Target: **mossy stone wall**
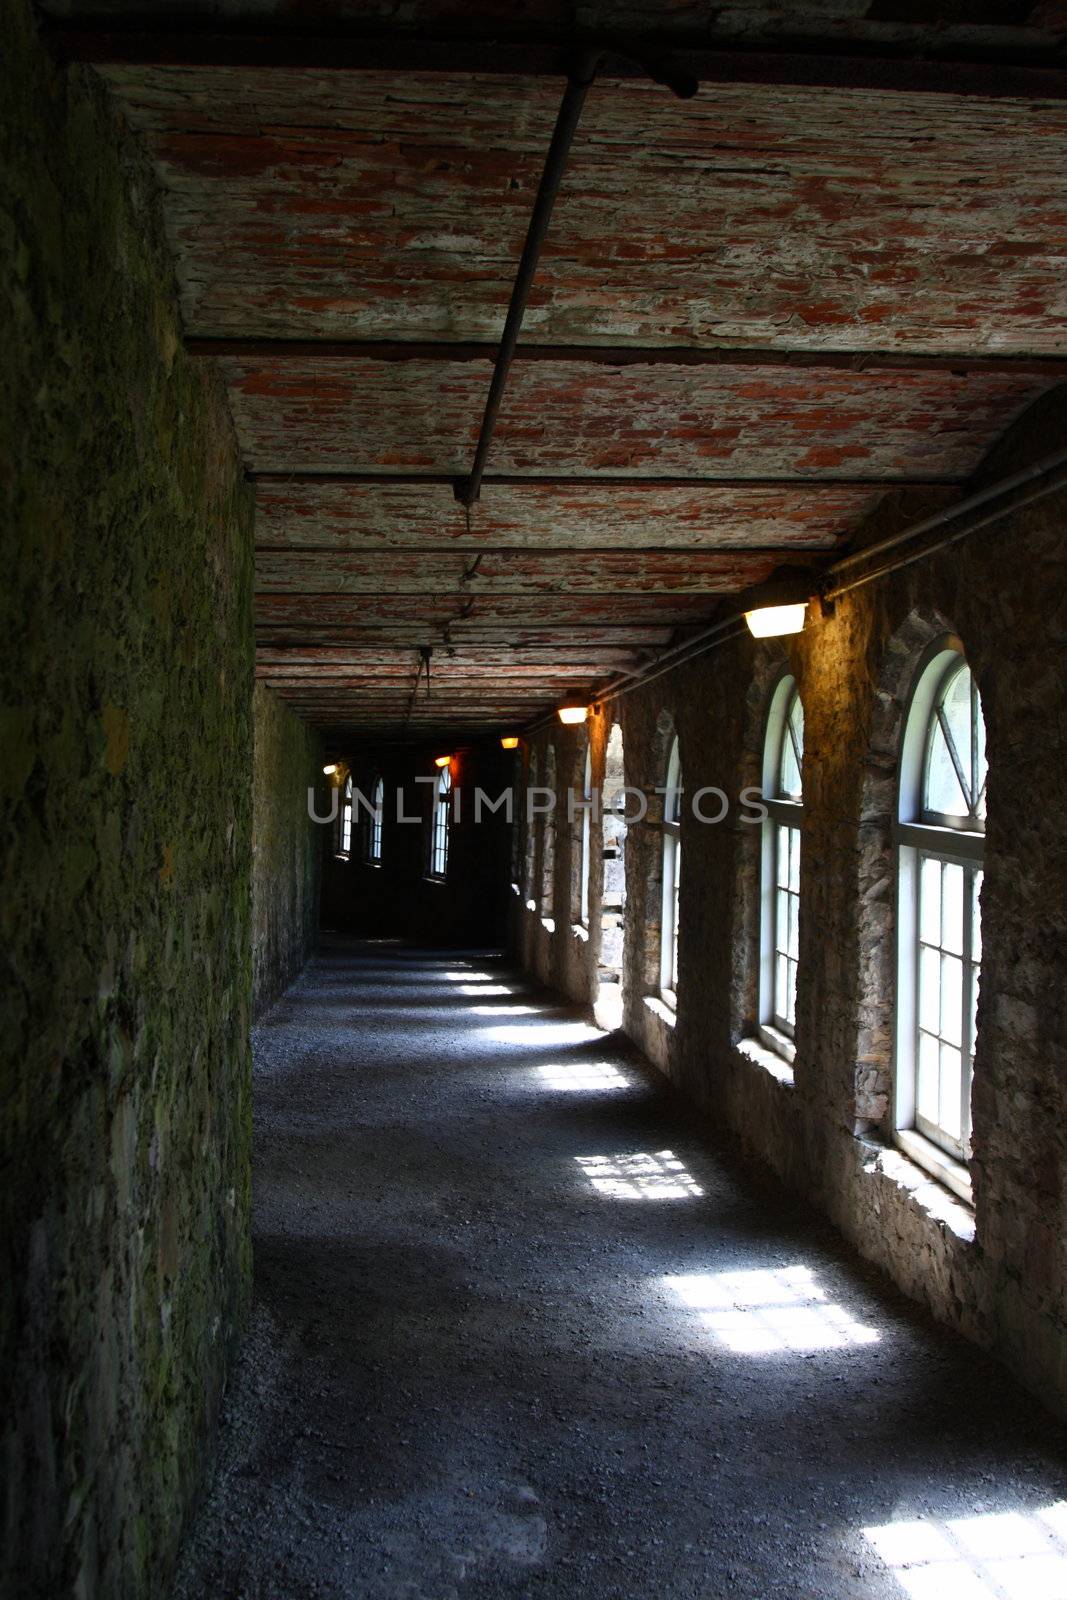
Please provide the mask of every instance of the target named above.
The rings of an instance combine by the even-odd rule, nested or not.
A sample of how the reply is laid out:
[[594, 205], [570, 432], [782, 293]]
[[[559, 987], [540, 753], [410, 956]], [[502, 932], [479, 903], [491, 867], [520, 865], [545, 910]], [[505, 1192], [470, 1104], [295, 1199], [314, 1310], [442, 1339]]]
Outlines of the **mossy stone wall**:
[[0, 10], [0, 305], [5, 380], [0, 388], [0, 634], [0, 833], [3, 853], [0, 1161], [3, 1165], [0, 1283], [0, 1474], [4, 1482], [0, 1591], [25, 1599], [159, 1596], [210, 1453], [206, 1446], [249, 1294], [252, 704], [252, 512], [223, 395], [211, 371], [183, 355], [171, 268], [152, 173], [98, 78], [89, 70], [56, 71], [38, 45], [28, 5], [12, 0]]

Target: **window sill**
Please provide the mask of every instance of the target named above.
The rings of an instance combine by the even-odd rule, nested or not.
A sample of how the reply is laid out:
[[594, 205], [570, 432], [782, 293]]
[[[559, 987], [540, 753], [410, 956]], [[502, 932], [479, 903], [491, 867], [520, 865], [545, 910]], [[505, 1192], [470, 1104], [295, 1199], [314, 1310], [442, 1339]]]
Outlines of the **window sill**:
[[747, 1037], [740, 1040], [736, 1047], [739, 1053], [782, 1085], [791, 1089], [795, 1086], [792, 1066], [777, 1050], [769, 1048], [758, 1038]]
[[334, 854], [334, 860], [348, 864], [351, 859], [350, 854], [345, 852], [335, 851]]
[[541, 925], [549, 934], [554, 934], [556, 925], [554, 919], [550, 917], [541, 917]]
[[444, 886], [447, 881], [443, 875], [428, 873], [425, 876], [424, 881], [434, 885]]
[[677, 1020], [676, 1010], [669, 1005], [665, 1000], [658, 996], [651, 995], [644, 997], [644, 1004], [647, 1010], [671, 1029], [675, 1028]]
[[510, 886], [512, 893], [517, 897], [521, 897], [521, 889], [519, 883], [512, 882]]
[[537, 902], [532, 899], [527, 899], [525, 902], [525, 909], [530, 912], [537, 912]]
[[956, 1197], [945, 1185], [934, 1178], [899, 1148], [867, 1140], [862, 1140], [866, 1153], [863, 1163], [864, 1173], [883, 1177], [938, 1224], [964, 1243], [972, 1243], [975, 1237], [975, 1220], [973, 1210]]
[[898, 1129], [895, 1134], [895, 1142], [908, 1157], [950, 1191], [969, 1207], [973, 1207], [973, 1195], [970, 1177], [967, 1167], [914, 1129]]
[[579, 923], [572, 923], [571, 928], [571, 932], [573, 937], [581, 942], [588, 942], [589, 938], [589, 930], [586, 925]]
[[759, 1023], [758, 1028], [759, 1041], [764, 1047], [782, 1060], [792, 1069], [795, 1063], [796, 1051], [795, 1041], [779, 1029], [768, 1023]]

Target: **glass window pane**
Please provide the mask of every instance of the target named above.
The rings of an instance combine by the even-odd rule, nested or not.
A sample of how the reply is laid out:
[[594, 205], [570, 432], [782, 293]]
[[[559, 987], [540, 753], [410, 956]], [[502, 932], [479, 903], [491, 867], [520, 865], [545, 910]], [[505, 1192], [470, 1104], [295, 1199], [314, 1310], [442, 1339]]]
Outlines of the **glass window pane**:
[[937, 950], [923, 947], [920, 952], [919, 981], [919, 1026], [932, 1033], [937, 1033], [940, 1021], [940, 956]]
[[943, 1043], [940, 1047], [940, 1113], [937, 1120], [943, 1131], [951, 1138], [959, 1140], [962, 1132], [961, 1115], [961, 1074], [962, 1064], [960, 1050]]
[[920, 937], [924, 944], [939, 944], [941, 928], [941, 863], [935, 858], [925, 857], [921, 859], [920, 878]]
[[981, 916], [980, 897], [983, 874], [981, 870], [973, 872], [973, 885], [971, 954], [975, 962], [980, 962], [982, 957]]
[[788, 877], [789, 887], [795, 894], [799, 893], [800, 861], [800, 842], [801, 838], [799, 829], [791, 827], [788, 831], [789, 837], [789, 873]]
[[787, 1000], [785, 1016], [791, 1028], [795, 1026], [796, 977], [797, 973], [797, 963], [791, 960], [786, 963], [787, 973]]
[[963, 1008], [963, 962], [957, 957], [945, 954], [941, 958], [941, 983], [940, 1034], [943, 1039], [956, 1046], [962, 1046]]
[[939, 1048], [937, 1040], [925, 1031], [919, 1034], [918, 1065], [916, 1091], [916, 1111], [932, 1124], [938, 1122], [940, 1097], [939, 1090]]
[[787, 887], [789, 880], [789, 834], [791, 830], [784, 826], [778, 826], [776, 833], [776, 882], [779, 888]]
[[964, 896], [965, 892], [964, 869], [956, 864], [944, 862], [942, 872], [942, 923], [940, 941], [944, 949], [962, 956], [963, 950]]
[[775, 936], [774, 943], [777, 950], [784, 952], [788, 952], [789, 913], [788, 904], [790, 898], [787, 891], [783, 889], [778, 889], [776, 897]]
[[797, 960], [799, 953], [799, 896], [790, 893], [788, 900], [788, 938], [787, 947], [790, 958]]
[[787, 1017], [787, 996], [788, 984], [787, 961], [780, 953], [775, 959], [775, 1014], [782, 1019]]
[[803, 753], [803, 712], [799, 696], [794, 694], [786, 719], [782, 737], [779, 777], [779, 795], [799, 800], [802, 795], [802, 778], [796, 752]]
[[953, 816], [967, 816], [967, 806], [955, 771], [950, 752], [939, 722], [934, 720], [930, 730], [925, 779], [924, 811]]

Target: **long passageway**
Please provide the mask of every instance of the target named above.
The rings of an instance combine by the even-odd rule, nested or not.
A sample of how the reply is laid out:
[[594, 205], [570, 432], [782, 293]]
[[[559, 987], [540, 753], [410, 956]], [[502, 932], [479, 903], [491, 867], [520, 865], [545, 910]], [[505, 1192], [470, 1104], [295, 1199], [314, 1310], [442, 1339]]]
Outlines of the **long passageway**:
[[714, 1148], [696, 1115], [616, 1041], [489, 959], [332, 940], [258, 1030], [255, 1084], [255, 1317], [228, 1402], [216, 1482], [190, 1533], [176, 1591], [180, 1600], [320, 1596], [432, 1600], [499, 1595], [678, 1597], [927, 1597], [943, 1600], [1051, 1600], [1067, 1594], [1067, 1498], [1062, 1431], [981, 1353], [936, 1327], [856, 1265], [814, 1216]]

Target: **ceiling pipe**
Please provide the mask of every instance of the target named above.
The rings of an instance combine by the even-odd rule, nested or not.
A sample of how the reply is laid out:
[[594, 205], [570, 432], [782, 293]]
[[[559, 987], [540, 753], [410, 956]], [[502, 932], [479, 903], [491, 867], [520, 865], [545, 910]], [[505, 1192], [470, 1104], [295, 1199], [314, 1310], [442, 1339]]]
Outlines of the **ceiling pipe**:
[[478, 500], [485, 467], [532, 284], [585, 100], [599, 64], [599, 55], [586, 57], [571, 71], [559, 109], [513, 288], [481, 425], [477, 447], [469, 475], [454, 483], [455, 498], [468, 508]]
[[[827, 606], [848, 592], [930, 556], [972, 534], [1067, 487], [1067, 450], [1061, 450], [937, 513], [861, 551], [854, 552], [829, 565], [825, 573], [826, 579], [892, 550], [897, 553], [875, 567], [843, 583], [823, 587], [816, 592]], [[620, 675], [589, 695], [590, 703], [613, 701], [704, 654], [732, 638], [747, 634], [743, 611], [736, 612], [665, 651], [643, 667]], [[525, 731], [530, 734], [555, 722], [554, 712], [531, 723]], [[943, 527], [943, 536], [913, 549], [914, 542]]]

